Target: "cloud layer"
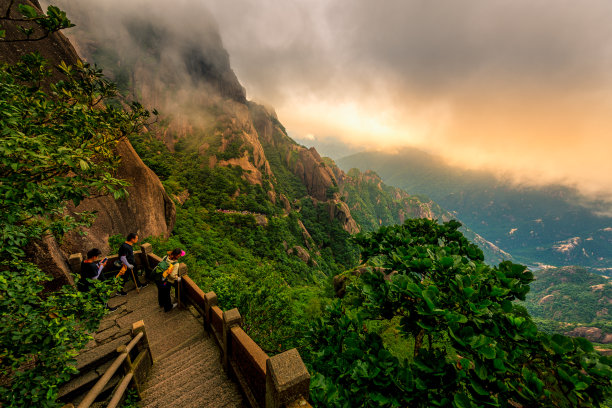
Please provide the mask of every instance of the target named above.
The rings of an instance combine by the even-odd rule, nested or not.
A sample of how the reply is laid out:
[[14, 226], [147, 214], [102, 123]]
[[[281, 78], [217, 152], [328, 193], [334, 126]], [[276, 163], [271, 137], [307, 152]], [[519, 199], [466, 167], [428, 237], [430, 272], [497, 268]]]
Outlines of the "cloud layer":
[[[612, 150], [612, 44], [612, 3], [607, 0], [588, 0], [578, 3], [568, 0], [475, 0], [442, 2], [429, 0], [387, 0], [380, 2], [361, 0], [197, 0], [172, 2], [157, 0], [101, 0], [94, 2], [61, 0], [59, 5], [88, 15], [88, 26], [116, 41], [120, 50], [125, 36], [124, 22], [135, 17], [153, 19], [176, 36], [203, 42], [218, 28], [234, 68], [249, 98], [274, 106], [290, 134], [302, 141], [349, 144], [351, 149], [392, 149], [402, 146], [414, 146], [440, 154], [452, 163], [471, 168], [490, 168], [525, 183], [560, 182], [578, 187], [584, 192], [611, 198]], [[172, 59], [172, 47], [166, 47], [162, 53]]]
[[540, 183], [554, 181], [577, 186], [584, 192], [610, 195], [612, 140], [612, 92], [612, 2], [591, 0], [579, 4], [568, 0], [484, 0], [461, 2], [440, 2], [423, 0], [371, 2], [366, 0], [310, 1], [233, 0], [221, 2], [207, 0], [232, 58], [232, 64], [251, 98], [262, 99], [276, 107], [288, 130], [302, 140], [308, 133], [320, 139], [333, 137], [366, 148], [390, 148], [410, 144], [438, 152], [454, 163], [469, 167], [486, 167], [510, 174], [519, 182]]

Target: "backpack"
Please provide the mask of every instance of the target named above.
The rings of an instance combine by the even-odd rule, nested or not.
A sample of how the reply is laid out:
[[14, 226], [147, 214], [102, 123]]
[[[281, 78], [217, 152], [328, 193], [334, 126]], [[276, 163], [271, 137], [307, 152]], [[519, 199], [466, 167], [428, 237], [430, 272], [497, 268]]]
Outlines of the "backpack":
[[151, 276], [155, 282], [162, 282], [166, 281], [167, 276], [171, 273], [174, 266], [168, 259], [168, 256], [165, 256], [162, 260], [153, 270]]

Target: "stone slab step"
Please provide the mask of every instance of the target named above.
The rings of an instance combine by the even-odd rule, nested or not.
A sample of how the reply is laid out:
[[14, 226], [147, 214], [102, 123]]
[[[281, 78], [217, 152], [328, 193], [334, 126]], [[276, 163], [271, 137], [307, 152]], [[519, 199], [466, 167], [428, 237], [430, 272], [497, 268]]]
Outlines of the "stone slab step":
[[175, 358], [169, 358], [165, 359], [164, 364], [154, 364], [153, 369], [150, 374], [147, 383], [150, 384], [154, 384], [160, 381], [159, 378], [169, 377], [178, 372], [184, 371], [187, 369], [186, 365], [196, 363], [202, 360], [209, 360], [213, 358], [219, 359], [219, 357], [210, 352], [206, 352], [208, 350], [204, 345], [200, 349], [193, 352], [185, 352], [181, 354], [177, 354]]
[[155, 386], [154, 392], [149, 393], [147, 392], [141, 403], [144, 408], [153, 403], [152, 407], [156, 406], [163, 407], [175, 406], [180, 407], [181, 405], [176, 403], [178, 399], [189, 400], [197, 398], [202, 399], [204, 395], [214, 395], [223, 392], [223, 384], [229, 380], [213, 372], [207, 371], [195, 372], [189, 369], [184, 376], [177, 376], [171, 381], [166, 381]]
[[59, 399], [68, 401], [73, 399], [80, 394], [87, 391], [93, 387], [98, 380], [111, 365], [113, 361], [111, 360], [98, 367], [95, 369], [80, 374], [62, 385], [58, 390], [58, 397]]
[[196, 385], [207, 380], [207, 377], [214, 376], [219, 378], [219, 382], [223, 379], [209, 370], [210, 366], [214, 365], [213, 356], [204, 357], [198, 356], [192, 360], [185, 362], [183, 369], [179, 369], [169, 373], [165, 374], [163, 370], [161, 371], [147, 383], [147, 390], [145, 393], [147, 399], [154, 399], [173, 391], [177, 388], [184, 388], [191, 384]]
[[103, 364], [108, 361], [115, 358], [117, 355], [116, 350], [120, 345], [124, 345], [131, 341], [131, 335], [128, 334], [89, 350], [88, 351], [77, 356], [77, 369], [82, 372], [84, 372]]

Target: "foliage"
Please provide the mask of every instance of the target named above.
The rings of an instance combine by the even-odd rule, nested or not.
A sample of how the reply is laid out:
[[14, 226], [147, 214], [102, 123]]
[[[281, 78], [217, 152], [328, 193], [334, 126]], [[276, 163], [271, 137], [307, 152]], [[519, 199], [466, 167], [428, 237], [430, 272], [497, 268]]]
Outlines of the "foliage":
[[118, 163], [114, 148], [121, 138], [138, 130], [149, 113], [135, 102], [130, 111], [101, 103], [116, 95], [115, 87], [103, 77], [101, 71], [79, 62], [74, 67], [61, 64], [58, 68], [66, 75], [65, 80], [49, 86], [48, 93], [42, 87], [49, 74], [46, 63], [39, 54], [31, 54], [24, 57], [22, 62], [14, 66], [0, 66], [0, 127], [2, 131], [2, 143], [0, 149], [0, 244], [1, 257], [23, 255], [22, 247], [30, 240], [51, 232], [60, 238], [67, 230], [90, 221], [90, 217], [78, 218], [65, 215], [66, 202], [70, 201], [76, 206], [83, 198], [109, 194], [117, 198], [125, 196], [127, 183], [113, 176]]
[[[94, 290], [83, 294], [68, 286], [52, 293], [43, 292], [43, 284], [51, 279], [38, 267], [22, 260], [24, 248], [30, 241], [51, 233], [60, 239], [66, 231], [90, 223], [92, 214], [66, 215], [67, 201], [76, 207], [84, 198], [110, 194], [116, 198], [125, 197], [127, 183], [114, 175], [118, 162], [114, 148], [120, 139], [139, 130], [148, 114], [138, 103], [132, 103], [128, 112], [112, 100], [117, 95], [115, 86], [104, 78], [100, 70], [79, 62], [72, 67], [62, 63], [57, 68], [64, 79], [55, 84], [49, 83], [51, 71], [40, 54], [27, 54], [18, 65], [0, 65], [0, 125], [2, 141], [0, 145], [0, 307], [3, 325], [0, 331], [0, 405], [13, 407], [56, 406], [57, 386], [76, 372], [74, 356], [92, 338], [88, 333], [96, 329], [105, 311], [106, 300], [117, 287], [97, 281], [93, 282]], [[50, 33], [71, 25], [63, 12], [50, 6], [45, 17], [29, 6], [18, 5], [24, 19], [9, 18], [12, 1], [7, 12], [1, 20], [24, 24], [22, 32], [26, 38], [5, 41], [32, 41], [44, 38]], [[35, 28], [44, 31], [38, 39], [33, 37]]]
[[105, 314], [105, 305], [112, 292], [118, 288], [99, 281], [92, 281], [93, 289], [86, 293], [79, 292], [69, 285], [56, 292], [43, 293], [43, 284], [52, 279], [34, 265], [18, 260], [0, 262], [0, 316], [3, 323], [0, 328], [0, 401], [4, 406], [17, 407], [53, 407], [58, 405], [55, 401], [58, 386], [76, 372], [75, 358], [79, 351], [92, 338], [88, 333], [97, 329], [100, 318]]
[[139, 398], [136, 389], [132, 388], [131, 388], [127, 391], [127, 394], [126, 398], [122, 404], [121, 403], [121, 408], [138, 408], [139, 406]]
[[48, 6], [46, 14], [39, 12], [36, 8], [26, 4], [18, 4], [18, 10], [21, 17], [12, 17], [11, 12], [14, 0], [11, 0], [4, 15], [0, 16], [0, 22], [8, 22], [15, 25], [22, 37], [10, 39], [6, 39], [6, 31], [0, 27], [0, 42], [12, 42], [35, 41], [41, 40], [48, 37], [51, 33], [74, 26], [67, 17], [65, 12], [54, 6]]
[[[315, 403], [329, 407], [358, 406], [510, 406], [510, 401], [528, 406], [599, 406], [611, 392], [611, 360], [596, 353], [589, 341], [539, 332], [523, 308], [514, 305], [513, 300], [524, 299], [533, 276], [524, 266], [505, 262], [494, 268], [484, 264], [482, 252], [458, 231], [460, 224], [453, 221], [442, 224], [423, 219], [406, 221], [402, 226], [384, 227], [372, 233], [358, 235], [355, 240], [361, 247], [362, 260], [377, 268], [363, 274], [357, 284], [351, 286], [343, 303], [337, 301], [322, 320], [312, 327], [310, 363], [315, 373], [312, 385], [312, 396]], [[397, 330], [412, 348], [412, 358], [400, 359], [388, 351], [376, 326], [379, 321], [394, 321], [398, 322]]]

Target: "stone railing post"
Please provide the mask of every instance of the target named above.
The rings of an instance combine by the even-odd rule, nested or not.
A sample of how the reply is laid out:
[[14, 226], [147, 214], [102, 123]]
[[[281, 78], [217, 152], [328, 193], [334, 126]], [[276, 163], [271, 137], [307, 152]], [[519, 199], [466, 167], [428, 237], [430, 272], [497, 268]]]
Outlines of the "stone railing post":
[[[141, 341], [137, 345], [138, 353], [146, 349], [150, 349], [148, 338], [145, 327], [144, 321], [140, 320], [132, 324], [132, 337], [134, 337], [143, 331], [143, 337]], [[153, 363], [152, 359], [150, 363]]]
[[77, 275], [80, 273], [81, 266], [82, 260], [83, 262], [83, 257], [81, 253], [76, 253], [71, 255], [68, 259], [68, 263], [70, 268], [73, 273]]
[[141, 263], [145, 271], [146, 276], [148, 276], [152, 268], [151, 268], [148, 255], [153, 253], [153, 249], [151, 244], [147, 243], [145, 243], [141, 245]]
[[230, 331], [233, 326], [241, 326], [241, 317], [239, 312], [237, 308], [236, 308], [223, 312], [223, 356], [222, 361], [224, 369], [229, 373], [229, 364], [231, 356], [231, 337]]
[[211, 331], [211, 308], [218, 305], [217, 295], [213, 292], [209, 292], [205, 294], [204, 317], [204, 323], [206, 331], [210, 333]]
[[[132, 370], [133, 374], [133, 381], [136, 387], [137, 392], [140, 398], [141, 397], [142, 385], [145, 383], [153, 363], [152, 352], [151, 354], [148, 338], [143, 319], [132, 324], [132, 338], [136, 337], [139, 333], [143, 332], [143, 338], [135, 345], [139, 356], [144, 351], [144, 357], [137, 358], [136, 362], [137, 366]], [[141, 360], [146, 357], [146, 361]]]
[[307, 398], [309, 394], [310, 376], [297, 350], [295, 348], [269, 358], [266, 362], [266, 387], [265, 408], [279, 408], [284, 407], [302, 398]]

